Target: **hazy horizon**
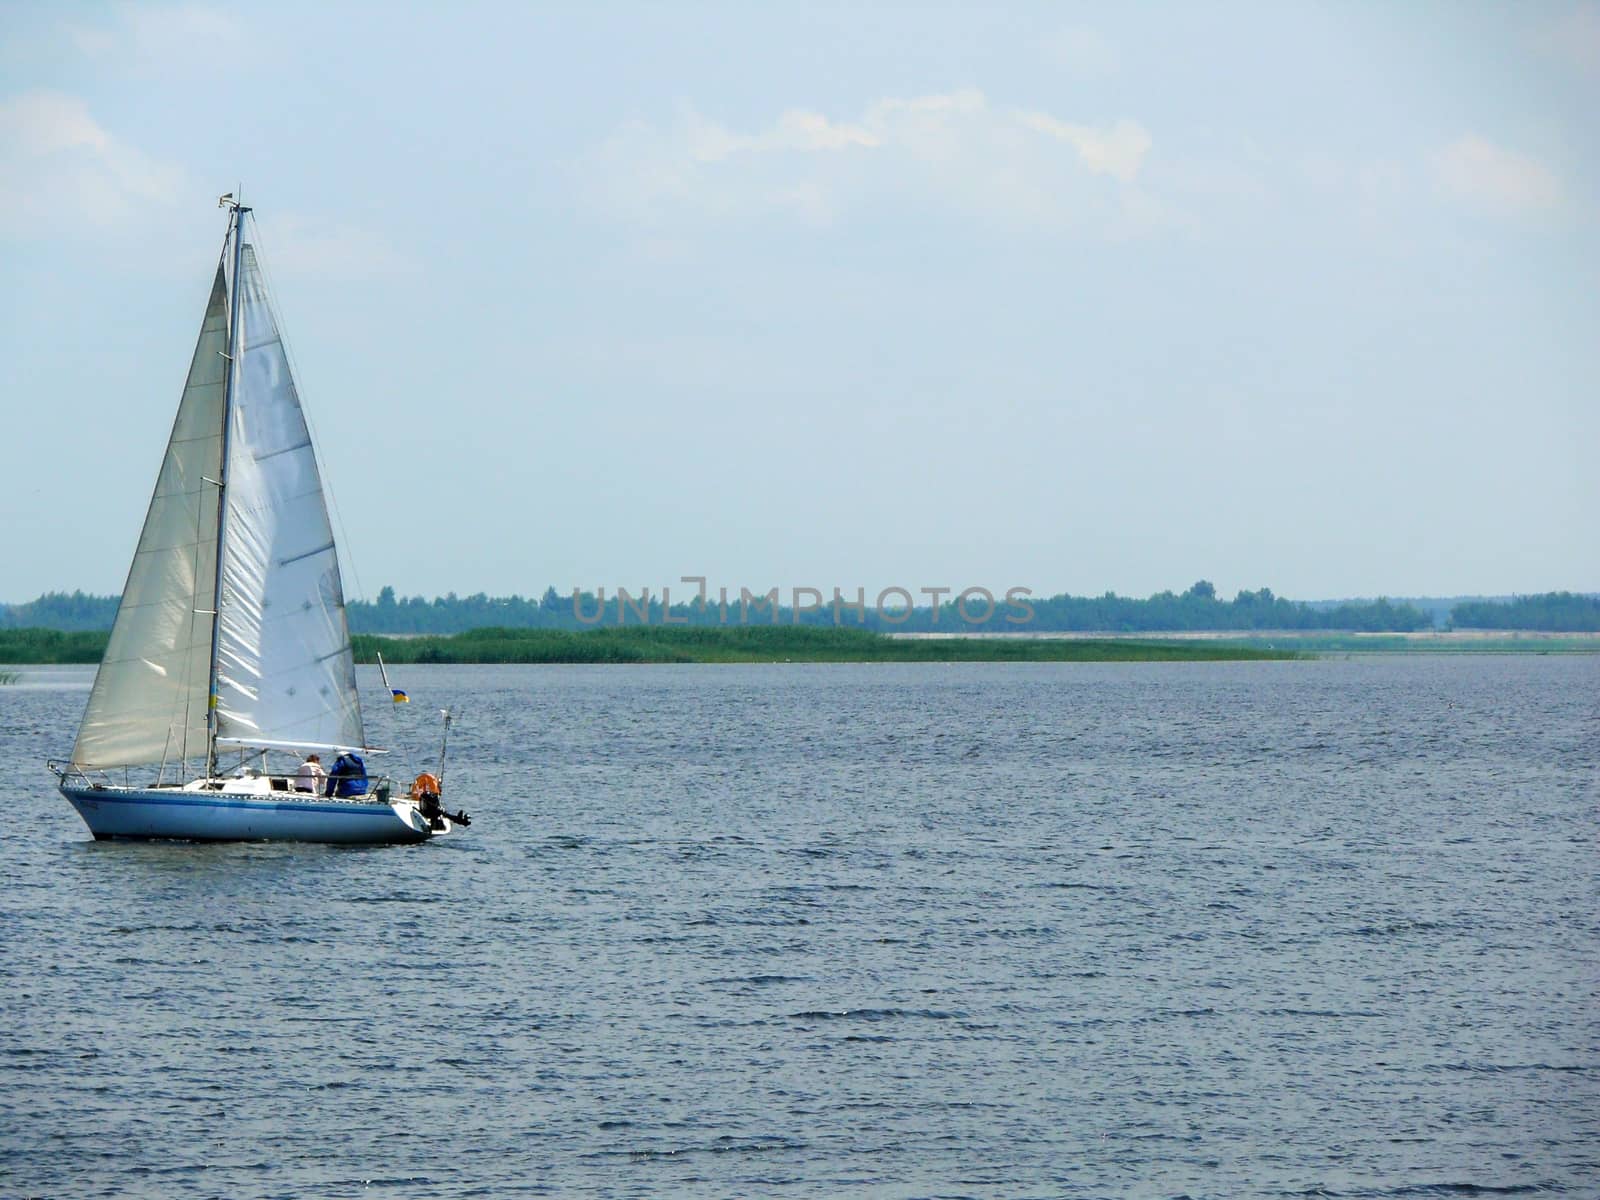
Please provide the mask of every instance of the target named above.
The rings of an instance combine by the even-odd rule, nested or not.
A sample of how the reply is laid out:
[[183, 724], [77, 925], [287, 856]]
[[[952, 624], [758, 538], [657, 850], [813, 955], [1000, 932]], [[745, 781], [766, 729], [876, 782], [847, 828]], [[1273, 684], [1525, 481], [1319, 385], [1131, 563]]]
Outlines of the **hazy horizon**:
[[[1495, 602], [1555, 593], [1600, 597], [1600, 591], [1569, 588], [1487, 594], [1426, 594], [1403, 595], [1385, 592], [1368, 595], [1294, 596], [1262, 584], [1278, 598], [1307, 605], [1366, 604], [1384, 600], [1394, 604], [1435, 604], [1474, 601]], [[383, 588], [393, 588], [396, 600], [466, 598], [481, 595], [493, 599], [517, 597], [535, 601], [553, 586], [563, 603], [571, 601], [572, 589], [550, 584], [495, 593], [481, 588], [453, 588], [437, 593], [408, 592], [382, 580], [359, 596], [349, 589], [347, 600], [376, 603]], [[1015, 586], [1028, 589], [1024, 598], [1050, 598], [1065, 594], [1093, 599], [1111, 592], [1124, 599], [1146, 600], [1168, 592], [1181, 596], [1193, 583], [1215, 581], [1195, 580], [1188, 585], [1167, 587], [1151, 593], [1127, 593], [1105, 588], [1071, 593], [1047, 592], [1024, 584]], [[81, 594], [94, 599], [115, 598], [117, 591], [93, 592], [82, 588], [54, 587], [24, 598], [0, 598], [0, 609], [20, 607], [49, 595]], [[665, 580], [673, 606], [694, 601], [698, 593], [694, 584]], [[630, 602], [640, 598], [640, 588], [647, 588], [652, 602], [662, 598], [662, 581], [632, 586], [625, 582]], [[728, 586], [729, 604], [738, 604], [740, 584], [727, 585], [711, 580], [708, 602], [717, 604], [719, 586]], [[1240, 592], [1257, 591], [1261, 588], [1216, 588], [1217, 599], [1232, 602]], [[923, 590], [909, 587], [918, 609], [930, 607], [931, 597]], [[962, 589], [939, 588], [941, 605], [954, 602]], [[778, 587], [781, 605], [788, 607], [792, 603], [794, 587]], [[745, 585], [754, 597], [762, 597], [776, 585]], [[854, 604], [857, 584], [842, 590], [842, 603]], [[875, 606], [878, 589], [864, 589], [867, 607]], [[609, 605], [617, 596], [615, 584], [603, 584]], [[987, 588], [1003, 604], [1005, 589]], [[832, 602], [831, 589], [823, 589], [823, 607]], [[892, 607], [900, 602], [892, 596], [885, 602]], [[970, 603], [978, 605], [982, 597], [974, 596]], [[806, 594], [801, 599], [808, 604], [814, 599]], [[594, 593], [593, 587], [584, 589], [585, 596]], [[804, 593], [807, 585], [796, 585]]]
[[62, 587], [104, 596], [120, 591], [189, 360], [225, 225], [214, 198], [244, 181], [336, 507], [349, 596], [442, 595], [671, 585], [691, 574], [734, 588], [1032, 587], [1039, 594], [1146, 596], [1208, 578], [1222, 595], [1265, 587], [1291, 599], [1443, 598], [1599, 590], [1600, 272], [1600, 3], [1551, 4], [818, 6], [465, 6], [448, 12], [361, 4], [12, 6], [0, 13], [0, 247], [9, 268], [0, 311], [11, 476], [0, 503], [1, 590], [13, 605]]

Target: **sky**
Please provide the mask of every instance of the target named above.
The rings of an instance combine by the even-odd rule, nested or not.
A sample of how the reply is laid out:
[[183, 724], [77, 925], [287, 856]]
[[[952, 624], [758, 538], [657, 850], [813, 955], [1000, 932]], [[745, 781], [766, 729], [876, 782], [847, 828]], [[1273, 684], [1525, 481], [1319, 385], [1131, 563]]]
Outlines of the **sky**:
[[660, 587], [701, 575], [715, 588], [985, 588], [1142, 596], [1209, 578], [1223, 595], [1266, 586], [1293, 598], [1600, 590], [1600, 38], [1600, 3], [828, 4], [46, 4], [0, 0], [0, 408], [9, 477], [0, 493], [0, 602], [56, 590], [119, 591], [166, 441], [226, 228], [215, 197], [243, 185], [321, 453], [351, 596]]

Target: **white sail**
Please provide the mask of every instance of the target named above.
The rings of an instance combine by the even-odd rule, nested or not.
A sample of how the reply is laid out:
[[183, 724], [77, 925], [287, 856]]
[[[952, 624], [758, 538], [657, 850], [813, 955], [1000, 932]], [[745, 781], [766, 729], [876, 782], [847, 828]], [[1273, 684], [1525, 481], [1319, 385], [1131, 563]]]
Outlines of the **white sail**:
[[219, 267], [172, 432], [104, 657], [97, 673], [73, 752], [73, 763], [84, 769], [150, 764], [205, 756], [215, 562], [227, 332], [226, 291], [223, 270]]
[[359, 747], [365, 743], [337, 556], [313, 447], [253, 247], [246, 243], [234, 295], [240, 307], [226, 474], [223, 565], [218, 610], [216, 692], [218, 737], [251, 744], [306, 743]]

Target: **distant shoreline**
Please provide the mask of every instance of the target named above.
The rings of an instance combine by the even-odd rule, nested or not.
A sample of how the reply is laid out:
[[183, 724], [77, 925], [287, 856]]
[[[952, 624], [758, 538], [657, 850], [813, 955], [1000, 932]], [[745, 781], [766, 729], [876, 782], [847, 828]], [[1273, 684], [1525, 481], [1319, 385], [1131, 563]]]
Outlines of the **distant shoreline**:
[[[380, 653], [389, 664], [662, 664], [807, 662], [827, 663], [992, 661], [1121, 662], [1280, 660], [1302, 657], [1292, 649], [1208, 642], [1155, 639], [1027, 639], [971, 637], [946, 639], [897, 638], [860, 630], [807, 627], [664, 628], [643, 626], [631, 628], [603, 628], [585, 632], [491, 628], [460, 634], [394, 638], [359, 634], [351, 640], [357, 662], [374, 663]], [[95, 664], [103, 656], [108, 636], [104, 633], [62, 633], [42, 630], [0, 631], [0, 663], [22, 665]]]
[[[1353, 654], [1600, 654], [1600, 633], [1473, 629], [1405, 632], [1288, 630], [1278, 631], [1174, 631], [1157, 634], [1114, 632], [1043, 631], [1032, 633], [1011, 632], [975, 635], [990, 640], [1027, 640], [1039, 642], [1107, 641], [1159, 641], [1171, 644], [1198, 644], [1287, 651], [1308, 658]], [[918, 632], [888, 635], [895, 638], [924, 641], [960, 638], [960, 634]]]
[[[970, 588], [943, 603], [915, 606], [911, 590], [895, 587], [846, 604], [836, 588], [835, 600], [822, 604], [818, 588], [770, 589], [761, 596], [720, 587], [669, 605], [669, 589], [562, 594], [549, 587], [542, 597], [473, 595], [399, 598], [392, 587], [383, 587], [376, 601], [351, 600], [346, 607], [350, 631], [388, 637], [447, 636], [490, 627], [581, 633], [605, 627], [722, 628], [750, 625], [802, 626], [823, 630], [841, 628], [895, 635], [915, 633], [983, 637], [1061, 633], [1087, 637], [1247, 639], [1368, 634], [1429, 634], [1456, 630], [1491, 637], [1514, 631], [1600, 632], [1600, 594], [1560, 592], [1492, 599], [1470, 597], [1292, 602], [1265, 588], [1223, 600], [1208, 581], [1200, 580], [1180, 595], [1168, 590], [1143, 599], [1117, 596], [1036, 596], [1024, 589], [1009, 589], [1004, 602], [986, 588]], [[111, 629], [118, 607], [118, 597], [56, 592], [21, 604], [0, 604], [0, 630], [49, 629], [86, 632]], [[923, 589], [922, 593], [945, 597], [950, 589]]]
[[612, 663], [626, 664], [811, 662], [824, 663], [1006, 661], [1107, 662], [1278, 660], [1302, 657], [1291, 649], [1193, 641], [1185, 643], [1160, 639], [1061, 639], [978, 637], [926, 638], [894, 637], [867, 631], [824, 627], [789, 626], [669, 628], [642, 626], [630, 628], [603, 628], [585, 632], [486, 628], [459, 635], [399, 638], [360, 635], [353, 639], [358, 661], [374, 661], [378, 652], [390, 663]]
[[1458, 630], [1387, 631], [1291, 630], [1184, 630], [1149, 632], [1091, 631], [998, 631], [990, 633], [925, 632], [891, 633], [885, 636], [910, 639], [936, 639], [968, 637], [1055, 640], [1093, 639], [1098, 640], [1122, 640], [1275, 642], [1293, 640], [1309, 642], [1337, 639], [1348, 639], [1364, 641], [1402, 641], [1424, 645], [1432, 643], [1463, 646], [1486, 642], [1573, 642], [1590, 643], [1600, 652], [1600, 632], [1573, 632], [1522, 630], [1463, 629]]
[[[374, 663], [380, 653], [389, 664], [603, 664], [969, 662], [1165, 662], [1301, 660], [1344, 654], [1449, 654], [1453, 653], [1600, 654], [1600, 634], [1470, 630], [1405, 633], [1284, 631], [1241, 634], [1236, 631], [1176, 631], [1158, 634], [1106, 632], [878, 633], [851, 628], [768, 626], [668, 628], [645, 626], [574, 631], [486, 628], [453, 635], [355, 635], [352, 644], [357, 662]], [[0, 630], [0, 666], [98, 664], [104, 652], [108, 633], [69, 633], [47, 630]]]

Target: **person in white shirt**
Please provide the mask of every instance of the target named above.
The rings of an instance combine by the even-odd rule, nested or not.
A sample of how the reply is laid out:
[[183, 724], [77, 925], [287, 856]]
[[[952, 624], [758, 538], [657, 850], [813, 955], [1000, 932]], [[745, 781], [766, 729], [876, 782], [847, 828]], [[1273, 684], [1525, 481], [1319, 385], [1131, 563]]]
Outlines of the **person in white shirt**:
[[320, 762], [320, 756], [316, 753], [310, 753], [298, 769], [295, 782], [295, 791], [320, 794], [326, 773]]

